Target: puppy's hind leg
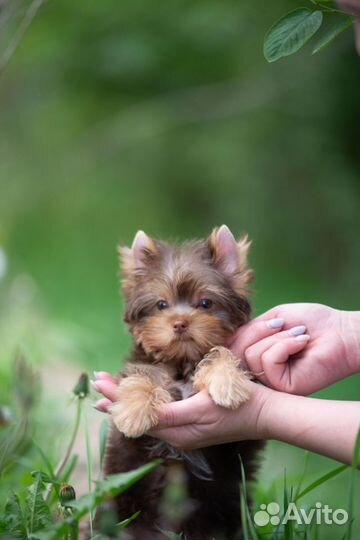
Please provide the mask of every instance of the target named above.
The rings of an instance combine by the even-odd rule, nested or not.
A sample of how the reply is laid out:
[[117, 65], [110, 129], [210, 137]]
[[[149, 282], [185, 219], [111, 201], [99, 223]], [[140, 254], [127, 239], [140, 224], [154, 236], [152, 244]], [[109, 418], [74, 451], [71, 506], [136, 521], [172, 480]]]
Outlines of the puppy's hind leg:
[[[119, 522], [130, 517], [136, 512], [140, 511], [139, 515], [122, 533], [121, 538], [125, 540], [166, 540], [160, 529], [169, 529], [167, 522], [165, 523], [160, 511], [162, 495], [166, 482], [166, 464], [161, 464], [123, 493], [107, 501], [108, 507], [101, 509], [106, 511], [110, 509], [115, 514], [116, 522]], [[150, 438], [144, 437], [136, 440], [126, 437], [118, 431], [114, 424], [111, 424], [104, 460], [104, 475], [123, 473], [133, 470], [151, 461], [148, 448]], [[99, 516], [99, 524], [101, 520], [101, 510]]]

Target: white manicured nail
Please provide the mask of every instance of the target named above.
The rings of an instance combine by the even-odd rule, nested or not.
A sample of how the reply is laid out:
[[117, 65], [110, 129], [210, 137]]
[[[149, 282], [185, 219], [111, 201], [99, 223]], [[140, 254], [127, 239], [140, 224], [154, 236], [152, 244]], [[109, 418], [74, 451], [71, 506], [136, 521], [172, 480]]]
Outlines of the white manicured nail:
[[298, 326], [296, 326], [292, 328], [288, 331], [289, 336], [294, 337], [298, 336], [305, 333], [306, 331], [306, 326], [302, 325]]
[[274, 329], [281, 328], [285, 323], [284, 319], [282, 318], [275, 318], [268, 321], [267, 322], [267, 326], [272, 329]]
[[94, 390], [98, 392], [99, 391], [98, 388], [97, 381], [91, 380], [89, 381], [91, 386]]
[[308, 341], [310, 340], [310, 336], [307, 334], [301, 334], [303, 335], [299, 335], [295, 337], [296, 340], [302, 342]]

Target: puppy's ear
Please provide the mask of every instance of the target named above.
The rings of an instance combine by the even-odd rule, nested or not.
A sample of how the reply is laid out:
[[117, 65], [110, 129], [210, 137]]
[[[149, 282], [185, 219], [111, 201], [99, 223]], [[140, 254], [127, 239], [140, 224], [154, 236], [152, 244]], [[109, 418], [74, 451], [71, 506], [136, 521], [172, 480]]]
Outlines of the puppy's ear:
[[215, 228], [209, 238], [208, 242], [214, 265], [229, 278], [236, 292], [240, 294], [248, 294], [248, 287], [253, 277], [253, 272], [248, 267], [248, 254], [251, 243], [248, 239], [247, 235], [242, 236], [237, 242], [227, 225], [223, 225], [219, 228]]
[[148, 260], [153, 258], [156, 253], [156, 247], [154, 241], [141, 230], [136, 233], [131, 248], [119, 246], [118, 250], [120, 262], [120, 267], [123, 278], [122, 282], [125, 290], [129, 292], [134, 285], [135, 275], [145, 268]]

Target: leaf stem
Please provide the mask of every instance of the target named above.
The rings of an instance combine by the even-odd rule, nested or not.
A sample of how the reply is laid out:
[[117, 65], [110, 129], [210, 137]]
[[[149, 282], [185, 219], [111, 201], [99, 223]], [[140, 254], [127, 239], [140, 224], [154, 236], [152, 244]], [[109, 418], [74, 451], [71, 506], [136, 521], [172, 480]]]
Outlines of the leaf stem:
[[315, 5], [319, 8], [328, 13], [337, 13], [345, 15], [349, 15], [349, 14], [341, 10], [331, 7], [328, 6], [321, 3], [316, 0], [310, 0], [311, 3]]

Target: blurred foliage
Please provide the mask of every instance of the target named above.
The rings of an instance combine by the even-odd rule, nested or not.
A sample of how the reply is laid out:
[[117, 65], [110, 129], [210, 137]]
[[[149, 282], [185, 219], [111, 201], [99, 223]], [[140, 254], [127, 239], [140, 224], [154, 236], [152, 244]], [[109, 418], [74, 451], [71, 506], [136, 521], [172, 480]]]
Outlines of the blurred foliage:
[[[130, 343], [122, 322], [122, 307], [118, 292], [116, 243], [130, 243], [137, 229], [172, 240], [207, 235], [213, 227], [226, 222], [237, 234], [246, 230], [253, 240], [251, 263], [255, 267], [254, 306], [256, 314], [282, 302], [313, 301], [347, 309], [359, 309], [360, 272], [360, 181], [359, 170], [360, 62], [354, 50], [351, 32], [347, 32], [328, 50], [311, 58], [308, 47], [292, 58], [268, 66], [262, 55], [263, 36], [274, 21], [300, 3], [290, 0], [260, 5], [251, 1], [211, 0], [134, 2], [49, 0], [42, 6], [0, 78], [0, 390], [3, 403], [9, 400], [8, 373], [18, 346], [36, 363], [57, 359], [116, 372]], [[30, 4], [29, 0], [0, 0], [0, 56], [5, 53]], [[298, 463], [302, 452], [272, 445], [267, 454], [263, 485], [271, 483], [284, 465]], [[360, 397], [358, 376], [328, 389], [324, 396], [354, 399]], [[344, 493], [340, 480], [336, 491], [330, 495], [340, 500]]]

